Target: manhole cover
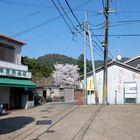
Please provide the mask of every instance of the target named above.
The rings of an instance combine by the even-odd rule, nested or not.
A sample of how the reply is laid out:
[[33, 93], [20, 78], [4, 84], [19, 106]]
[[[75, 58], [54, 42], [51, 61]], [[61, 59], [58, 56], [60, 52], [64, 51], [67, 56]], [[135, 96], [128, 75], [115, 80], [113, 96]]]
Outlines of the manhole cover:
[[37, 120], [36, 123], [36, 125], [51, 125], [52, 124], [52, 120]]
[[47, 130], [46, 133], [54, 133], [56, 131], [52, 130]]
[[41, 112], [48, 112], [48, 110], [41, 110]]
[[42, 118], [48, 118], [48, 116], [42, 116]]

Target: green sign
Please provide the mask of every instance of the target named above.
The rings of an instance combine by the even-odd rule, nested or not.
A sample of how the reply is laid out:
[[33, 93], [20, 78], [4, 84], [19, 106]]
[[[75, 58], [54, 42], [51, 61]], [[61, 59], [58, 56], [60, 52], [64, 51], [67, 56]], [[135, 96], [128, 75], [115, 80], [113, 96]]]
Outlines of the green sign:
[[17, 77], [21, 77], [26, 78], [27, 74], [26, 71], [17, 70], [13, 69], [4, 68], [0, 68], [0, 75], [5, 76], [10, 76]]

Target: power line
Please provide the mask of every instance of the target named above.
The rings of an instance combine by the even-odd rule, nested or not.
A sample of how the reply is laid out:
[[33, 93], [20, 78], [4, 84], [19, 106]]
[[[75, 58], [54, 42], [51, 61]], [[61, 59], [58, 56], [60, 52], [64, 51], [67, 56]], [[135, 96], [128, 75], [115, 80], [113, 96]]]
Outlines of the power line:
[[134, 22], [136, 23], [132, 22], [128, 22], [130, 23], [122, 23], [114, 24], [110, 24], [109, 27], [115, 27], [127, 25], [136, 24], [140, 24], [140, 22]]
[[[26, 30], [24, 31], [14, 35], [14, 37], [15, 37], [31, 31], [45, 24], [51, 22], [54, 20], [58, 19], [60, 16], [59, 17], [55, 17], [56, 18], [50, 19], [49, 21], [42, 23], [29, 29]], [[94, 45], [95, 48], [99, 51], [100, 49], [99, 50], [97, 46]], [[60, 13], [61, 13], [56, 4], [54, 3], [56, 7], [56, 6]], [[28, 16], [31, 16], [34, 15], [35, 13], [32, 14]], [[64, 12], [66, 15], [68, 12]], [[79, 32], [79, 30], [76, 28], [77, 31]], [[74, 25], [71, 20], [71, 23], [73, 24], [74, 27]], [[61, 17], [63, 17], [62, 14], [61, 14]], [[68, 22], [65, 20], [66, 22]], [[70, 18], [69, 18], [70, 21]], [[81, 34], [83, 36], [83, 35]], [[54, 1], [53, 1], [54, 2]], [[59, 3], [60, 4], [60, 3]], [[64, 9], [63, 9], [64, 10]], [[80, 22], [79, 22], [80, 23]], [[69, 26], [70, 27], [70, 26]], [[70, 28], [71, 29], [71, 28]], [[72, 30], [71, 30], [72, 31]], [[101, 53], [101, 52], [100, 53]], [[99, 54], [99, 53], [98, 54]]]
[[140, 19], [134, 19], [130, 20], [124, 20], [113, 22], [110, 23], [128, 23], [131, 22], [129, 23], [134, 22], [140, 22]]
[[[99, 51], [98, 55], [99, 55], [99, 53], [101, 54], [103, 55], [103, 52], [99, 49], [99, 45], [98, 44], [94, 45], [96, 44], [93, 44], [94, 48], [95, 48]], [[85, 36], [79, 31], [78, 33], [83, 37]], [[86, 39], [89, 43], [89, 40], [86, 36]], [[89, 45], [88, 43], [88, 47], [91, 47]], [[95, 42], [94, 41], [94, 43], [95, 43]], [[101, 56], [102, 55], [100, 55], [100, 56]]]
[[19, 5], [20, 5], [24, 6], [22, 5], [27, 6], [36, 7], [49, 8], [53, 8], [46, 5], [33, 4], [21, 2], [13, 1], [5, 0], [1, 0], [0, 2], [5, 3], [11, 4], [16, 5], [14, 4]]
[[[16, 37], [24, 34], [34, 30], [49, 23], [54, 21], [60, 18], [61, 18], [61, 16], [58, 16], [54, 17], [39, 24], [32, 27], [21, 32], [14, 35], [12, 36], [15, 37]], [[79, 5], [72, 10], [76, 10], [81, 7], [91, 2], [91, 0], [87, 0], [87, 1]], [[66, 12], [68, 13], [71, 11]]]
[[76, 28], [77, 32], [78, 30], [74, 25], [72, 21], [68, 15], [65, 10], [61, 4], [59, 0], [57, 0], [58, 3], [66, 16], [72, 25], [75, 30]]
[[[80, 26], [81, 29], [84, 30], [81, 28], [81, 24], [78, 19], [74, 13], [67, 0], [65, 0], [65, 1], [69, 8], [72, 14]], [[95, 44], [92, 45], [101, 53], [103, 53], [103, 51], [100, 47], [96, 41], [93, 42], [97, 45], [93, 45]], [[88, 39], [88, 41], [89, 41], [89, 40]]]
[[94, 27], [95, 26], [96, 27], [97, 25], [97, 27], [105, 24], [106, 23], [102, 22], [98, 24], [96, 24], [94, 25], [90, 23], [90, 25]]
[[[98, 47], [99, 47], [102, 52], [104, 52], [101, 46], [99, 45], [98, 44], [95, 40], [94, 41]], [[108, 52], [111, 57], [107, 57], [110, 59], [114, 57], [113, 56], [109, 50], [108, 51]], [[101, 43], [100, 39], [96, 36], [94, 37], [99, 41], [97, 42]], [[92, 34], [94, 35], [93, 31], [91, 29]]]
[[81, 24], [80, 22], [74, 13], [72, 9], [67, 0], [65, 0], [66, 3], [70, 10], [70, 11], [78, 23], [80, 26]]
[[[119, 38], [119, 36], [124, 37], [130, 37], [128, 36], [139, 37], [140, 35], [140, 34], [111, 34], [107, 36], [114, 37], [118, 36]], [[100, 35], [96, 34], [93, 36], [103, 37], [105, 35]]]
[[102, 4], [104, 10], [105, 7], [104, 0], [102, 0]]
[[[109, 27], [113, 27], [126, 25], [133, 24], [139, 24], [140, 22], [140, 20], [125, 20], [123, 21], [111, 22], [109, 26]], [[106, 26], [103, 26], [99, 28], [90, 29], [93, 30], [100, 30], [104, 28]], [[92, 26], [94, 26], [93, 24]], [[116, 23], [116, 24], [115, 25], [115, 23]], [[100, 25], [99, 24], [99, 26], [100, 26]]]
[[55, 17], [51, 19], [37, 25], [26, 30], [21, 32], [14, 35], [12, 36], [15, 37], [16, 37], [24, 34], [29, 32], [42, 26], [54, 21], [60, 18], [60, 16], [56, 16], [58, 17]]
[[51, 0], [57, 10], [65, 22], [72, 34], [74, 34], [74, 33], [71, 28], [69, 24], [66, 20], [61, 12], [55, 3], [54, 0]]
[[[61, 4], [59, 0], [57, 0], [58, 3], [61, 8], [71, 23], [76, 30], [83, 36], [79, 31], [74, 25], [70, 18], [69, 17]], [[97, 46], [93, 45], [99, 52], [100, 50], [100, 53], [104, 54], [103, 53], [102, 51], [101, 53], [101, 49], [98, 48], [100, 48], [98, 44], [97, 44], [95, 41], [96, 45]], [[63, 14], [60, 12], [60, 10], [58, 11], [62, 14], [61, 15]], [[55, 3], [55, 5], [56, 5], [56, 4]], [[58, 7], [57, 8], [59, 9]], [[79, 24], [80, 24], [80, 23], [79, 22]]]
[[40, 13], [42, 11], [38, 11], [34, 12], [24, 17], [22, 17], [13, 21], [6, 24], [0, 26], [0, 28], [4, 28], [15, 23], [20, 22], [27, 19]]
[[134, 11], [117, 11], [117, 13], [124, 14], [129, 14], [140, 13], [140, 10], [136, 10]]

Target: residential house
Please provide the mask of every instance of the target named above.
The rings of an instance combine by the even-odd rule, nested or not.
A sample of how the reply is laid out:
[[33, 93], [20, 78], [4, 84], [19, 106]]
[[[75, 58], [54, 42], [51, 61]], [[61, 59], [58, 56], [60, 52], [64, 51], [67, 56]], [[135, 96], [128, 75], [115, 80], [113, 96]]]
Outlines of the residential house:
[[22, 46], [26, 45], [27, 44], [23, 42], [7, 36], [0, 34], [0, 104], [5, 104], [7, 107], [7, 109], [26, 108], [34, 106], [33, 93], [32, 95], [31, 89], [34, 89], [36, 85], [31, 81], [31, 74], [28, 70], [28, 66], [24, 65], [21, 64], [21, 56]]

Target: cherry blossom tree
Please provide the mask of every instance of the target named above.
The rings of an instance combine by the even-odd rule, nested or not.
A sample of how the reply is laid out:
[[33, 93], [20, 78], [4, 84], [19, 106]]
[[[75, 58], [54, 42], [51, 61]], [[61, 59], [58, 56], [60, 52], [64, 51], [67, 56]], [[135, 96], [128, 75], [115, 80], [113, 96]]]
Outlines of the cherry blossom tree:
[[67, 64], [56, 64], [54, 65], [55, 71], [53, 73], [54, 80], [57, 85], [77, 85], [78, 83], [77, 81], [79, 77], [78, 71], [79, 69], [77, 65]]

